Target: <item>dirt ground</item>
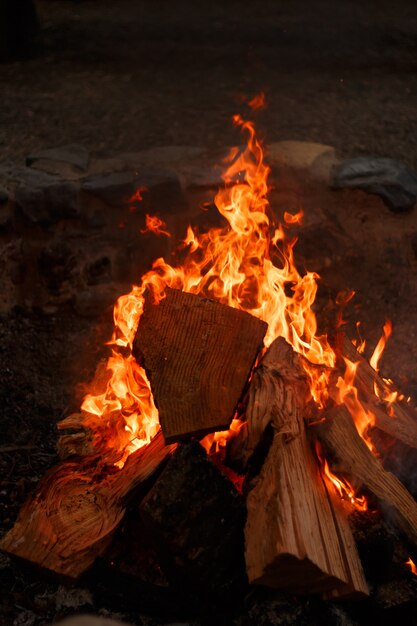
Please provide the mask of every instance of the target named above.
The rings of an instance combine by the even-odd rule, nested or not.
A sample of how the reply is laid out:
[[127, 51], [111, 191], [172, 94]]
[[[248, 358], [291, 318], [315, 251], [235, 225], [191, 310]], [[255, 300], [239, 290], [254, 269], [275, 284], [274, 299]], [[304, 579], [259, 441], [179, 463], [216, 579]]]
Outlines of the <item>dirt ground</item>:
[[334, 145], [341, 155], [354, 156], [367, 153], [395, 157], [415, 166], [417, 162], [417, 12], [414, 0], [371, 0], [343, 2], [296, 0], [285, 2], [279, 0], [214, 2], [185, 0], [117, 0], [37, 0], [37, 4], [42, 30], [36, 55], [29, 60], [1, 65], [0, 139], [1, 159], [20, 159], [35, 149], [79, 142], [96, 154], [111, 156], [157, 145], [181, 144], [219, 146], [231, 144], [235, 138], [229, 121], [244, 97], [265, 90], [269, 107], [262, 113], [261, 124], [267, 142], [289, 139], [309, 140]]
[[[96, 156], [109, 156], [163, 145], [201, 145], [214, 148], [235, 144], [237, 135], [229, 120], [241, 107], [244, 99], [264, 89], [269, 107], [257, 114], [259, 127], [267, 143], [293, 138], [333, 145], [342, 157], [372, 154], [395, 157], [417, 168], [417, 11], [414, 0], [393, 3], [386, 0], [338, 2], [318, 0], [220, 2], [104, 0], [39, 0], [37, 4], [42, 30], [34, 57], [0, 66], [0, 160], [19, 161], [34, 150], [71, 143], [82, 143]], [[292, 197], [306, 209], [307, 228], [299, 240], [301, 265], [319, 272], [323, 277], [318, 307], [324, 309], [339, 289], [353, 288], [359, 293], [347, 316], [352, 331], [357, 319], [363, 320], [364, 334], [374, 346], [386, 315], [394, 320], [394, 337], [386, 358], [396, 365], [386, 372], [401, 383], [405, 391], [417, 399], [416, 357], [417, 230], [415, 213], [394, 216], [379, 200], [358, 192], [332, 192], [302, 181], [276, 195], [278, 206], [283, 198]], [[111, 330], [111, 311], [104, 311], [100, 319], [85, 319], [67, 308], [52, 315], [18, 308], [0, 319], [0, 532], [10, 528], [24, 499], [47, 469], [56, 462], [56, 421], [78, 407], [85, 382], [89, 380]], [[40, 626], [79, 609], [120, 616], [149, 626], [163, 622], [122, 607], [119, 596], [108, 597], [108, 586], [85, 580], [69, 591], [0, 555], [0, 626]], [[140, 602], [146, 604], [146, 590], [136, 591]], [[247, 620], [244, 626], [261, 622]]]

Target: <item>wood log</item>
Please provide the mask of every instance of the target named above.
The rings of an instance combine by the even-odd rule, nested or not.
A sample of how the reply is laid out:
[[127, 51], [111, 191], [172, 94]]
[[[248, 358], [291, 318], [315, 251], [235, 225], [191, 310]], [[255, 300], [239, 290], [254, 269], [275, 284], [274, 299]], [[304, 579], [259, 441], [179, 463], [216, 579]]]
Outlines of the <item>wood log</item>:
[[197, 441], [179, 445], [155, 483], [140, 504], [140, 512], [156, 549], [159, 563], [170, 583], [182, 593], [207, 595], [215, 592], [217, 597], [228, 596], [246, 580], [244, 557], [244, 536], [245, 508], [243, 499], [234, 486], [210, 459], [201, 445]]
[[304, 421], [304, 412], [308, 394], [306, 376], [297, 355], [283, 339], [277, 339], [270, 347], [259, 368], [255, 371], [250, 390], [252, 407], [262, 407], [263, 419], [272, 422], [275, 432], [267, 458], [247, 498], [248, 517], [245, 530], [247, 571], [250, 582], [285, 589], [294, 593], [309, 593], [336, 590], [345, 594], [367, 594], [367, 587], [352, 535], [345, 515], [338, 500], [329, 494], [322, 479], [316, 458], [308, 444]]
[[392, 416], [387, 413], [387, 404], [375, 395], [374, 389], [375, 385], [382, 398], [395, 391], [394, 387], [385, 382], [362, 355], [356, 349], [349, 339], [345, 336], [342, 343], [342, 355], [358, 365], [356, 372], [355, 385], [359, 391], [359, 396], [365, 407], [375, 414], [375, 426], [382, 431], [412, 448], [417, 448], [417, 411], [409, 404], [404, 401], [398, 401], [391, 405]]
[[72, 456], [86, 456], [93, 455], [97, 452], [93, 442], [93, 433], [85, 427], [84, 417], [83, 413], [73, 413], [57, 423], [57, 427], [59, 431], [70, 431], [66, 434], [62, 434], [58, 439], [57, 448], [60, 459], [64, 460]]
[[63, 462], [47, 473], [40, 483], [34, 495], [23, 505], [15, 525], [0, 541], [0, 549], [11, 555], [19, 557], [64, 576], [75, 579], [90, 567], [96, 558], [105, 550], [125, 512], [127, 496], [139, 485], [153, 474], [172, 450], [173, 446], [165, 446], [162, 434], [158, 433], [151, 443], [130, 455], [123, 468], [119, 471], [114, 467], [103, 467], [95, 456]]
[[327, 451], [331, 456], [335, 464], [336, 473], [343, 473], [349, 479], [366, 487], [378, 500], [383, 514], [401, 530], [404, 536], [417, 548], [417, 503], [399, 480], [389, 472], [385, 471], [378, 459], [374, 456], [358, 433], [353, 420], [346, 407], [342, 405], [328, 412], [325, 422], [317, 425], [314, 430]]
[[214, 431], [227, 429], [248, 379], [267, 329], [266, 323], [246, 313], [193, 294], [167, 288], [165, 298], [158, 304], [154, 304], [150, 294], [146, 298], [144, 310], [134, 343], [133, 354], [144, 366], [150, 381], [162, 428], [166, 441], [170, 443], [191, 435], [200, 436]]

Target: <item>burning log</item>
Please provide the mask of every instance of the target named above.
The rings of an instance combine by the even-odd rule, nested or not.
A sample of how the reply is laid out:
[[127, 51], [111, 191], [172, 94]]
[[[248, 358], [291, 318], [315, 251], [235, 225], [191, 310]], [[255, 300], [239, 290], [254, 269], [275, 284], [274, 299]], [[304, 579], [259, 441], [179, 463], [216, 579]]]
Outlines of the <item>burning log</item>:
[[142, 361], [150, 382], [165, 439], [170, 443], [192, 435], [201, 435], [228, 428], [249, 376], [267, 329], [267, 324], [245, 312], [218, 303], [196, 295], [167, 288], [165, 298], [158, 304], [153, 303], [148, 294], [134, 344], [134, 354], [138, 361]]
[[127, 495], [153, 474], [174, 448], [165, 446], [162, 434], [158, 434], [151, 443], [131, 455], [121, 470], [101, 466], [96, 457], [87, 457], [61, 463], [46, 474], [34, 494], [22, 507], [15, 525], [0, 542], [0, 549], [10, 554], [27, 560], [37, 565], [73, 579], [77, 578], [92, 565], [97, 556], [103, 553], [111, 541], [114, 532], [125, 513]]
[[305, 407], [309, 395], [306, 377], [299, 357], [283, 339], [277, 339], [271, 346], [251, 382], [249, 406], [258, 410], [257, 417], [263, 428], [270, 421], [275, 431], [272, 444], [260, 474], [256, 479], [247, 499], [248, 517], [245, 531], [247, 572], [250, 582], [281, 588], [295, 593], [337, 591], [344, 594], [367, 593], [367, 587], [352, 535], [345, 514], [327, 491], [320, 474], [316, 459], [307, 442], [304, 419]]
[[399, 480], [392, 474], [384, 470], [381, 464], [369, 449], [364, 441], [359, 435], [352, 418], [345, 406], [341, 405], [329, 412], [325, 421], [315, 427], [319, 439], [324, 446], [325, 450], [330, 453], [339, 471], [363, 485], [377, 498], [385, 515], [389, 515], [389, 519], [395, 523], [407, 539], [417, 548], [417, 503]]
[[[363, 405], [375, 415], [375, 427], [410, 447], [417, 449], [417, 413], [413, 407], [404, 402], [396, 401], [390, 404], [390, 415], [387, 411], [387, 403], [382, 400], [391, 396], [396, 393], [392, 386], [385, 382], [358, 351], [346, 336], [343, 341], [342, 355], [358, 365], [355, 378], [355, 385], [358, 389]], [[378, 396], [374, 395], [376, 389]]]
[[178, 447], [153, 486], [140, 504], [141, 515], [158, 555], [158, 561], [171, 584], [179, 590], [206, 595], [214, 592], [218, 595], [229, 594], [231, 590], [245, 580], [244, 547], [243, 531], [245, 518], [245, 503], [234, 486], [207, 456], [202, 446], [196, 442], [189, 442]]

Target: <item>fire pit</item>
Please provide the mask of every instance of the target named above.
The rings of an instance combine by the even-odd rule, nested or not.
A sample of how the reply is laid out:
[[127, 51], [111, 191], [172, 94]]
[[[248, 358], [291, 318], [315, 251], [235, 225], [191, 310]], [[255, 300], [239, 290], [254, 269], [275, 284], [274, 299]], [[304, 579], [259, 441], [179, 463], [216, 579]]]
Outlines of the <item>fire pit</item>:
[[[365, 602], [372, 589], [367, 581], [377, 562], [399, 571], [410, 581], [417, 561], [417, 504], [400, 472], [394, 472], [398, 449], [410, 459], [417, 446], [417, 416], [411, 402], [378, 373], [378, 363], [391, 330], [388, 323], [369, 363], [362, 355], [364, 343], [347, 339], [340, 313], [350, 296], [339, 296], [337, 304], [322, 321], [314, 313], [318, 273], [297, 269], [294, 234], [302, 229], [303, 211], [284, 211], [279, 221], [268, 203], [268, 169], [253, 124], [237, 116], [233, 120], [248, 136], [247, 148], [230, 152], [215, 203], [223, 222], [207, 230], [189, 226], [172, 265], [160, 257], [131, 292], [117, 300], [107, 362], [100, 363], [79, 411], [59, 422], [61, 462], [49, 471], [21, 510], [15, 525], [0, 542], [4, 551], [73, 581], [90, 569], [97, 560], [107, 561], [111, 570], [136, 576], [139, 570], [157, 572], [167, 586], [223, 601], [247, 588], [247, 582], [298, 596]], [[141, 232], [169, 240], [171, 235], [165, 220], [148, 212]], [[371, 543], [383, 541], [392, 544], [391, 554], [376, 558]], [[136, 211], [148, 190], [139, 186], [127, 202]]]

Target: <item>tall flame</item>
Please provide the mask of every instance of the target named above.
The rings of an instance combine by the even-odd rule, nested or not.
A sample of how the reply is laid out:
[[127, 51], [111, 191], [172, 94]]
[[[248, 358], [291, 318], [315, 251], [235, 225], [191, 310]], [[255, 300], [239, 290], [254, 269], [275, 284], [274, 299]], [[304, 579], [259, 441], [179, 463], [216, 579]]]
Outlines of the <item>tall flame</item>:
[[[161, 258], [155, 261], [151, 270], [143, 276], [138, 286], [134, 286], [130, 293], [119, 298], [114, 309], [115, 329], [110, 343], [114, 346], [108, 365], [110, 376], [105, 388], [98, 393], [88, 395], [82, 404], [86, 425], [91, 427], [102, 444], [121, 455], [121, 465], [129, 453], [149, 442], [159, 428], [158, 416], [145, 372], [134, 360], [130, 352], [143, 310], [145, 291], [150, 290], [155, 300], [160, 301], [167, 286], [208, 297], [235, 308], [247, 311], [268, 323], [265, 345], [269, 346], [276, 337], [283, 337], [310, 362], [332, 368], [335, 363], [335, 355], [325, 336], [317, 336], [317, 323], [312, 307], [316, 296], [318, 275], [313, 272], [299, 273], [295, 264], [293, 250], [296, 240], [288, 238], [287, 227], [301, 220], [301, 212], [295, 216], [285, 215], [284, 225], [278, 224], [267, 199], [269, 168], [264, 163], [262, 147], [256, 136], [253, 123], [234, 116], [234, 124], [248, 134], [248, 143], [245, 151], [232, 150], [223, 177], [225, 184], [216, 194], [215, 203], [219, 213], [229, 222], [226, 228], [213, 228], [201, 234], [189, 227], [183, 244], [186, 254], [182, 266], [174, 267]], [[128, 347], [128, 356], [122, 356], [122, 351], [117, 350]], [[323, 387], [323, 379], [317, 382], [319, 388]], [[216, 439], [225, 440], [222, 433]], [[315, 383], [312, 379], [313, 395]]]

